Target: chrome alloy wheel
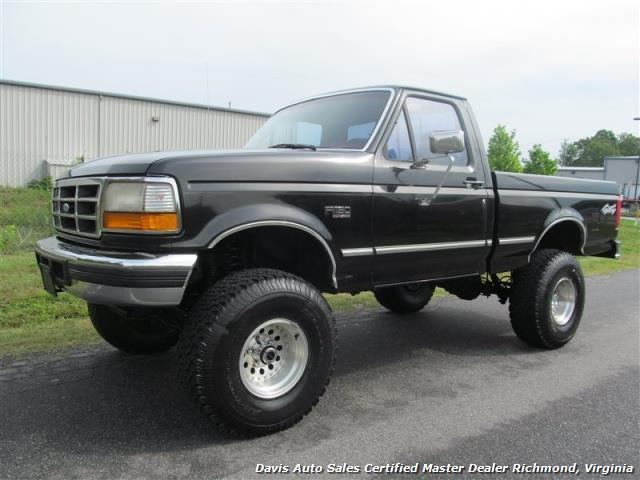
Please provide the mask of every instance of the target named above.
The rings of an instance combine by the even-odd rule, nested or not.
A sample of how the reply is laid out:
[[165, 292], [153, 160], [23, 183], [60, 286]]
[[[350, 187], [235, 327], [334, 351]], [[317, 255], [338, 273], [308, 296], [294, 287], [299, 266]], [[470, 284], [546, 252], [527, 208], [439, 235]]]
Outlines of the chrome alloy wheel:
[[262, 323], [249, 335], [242, 348], [239, 360], [240, 377], [245, 387], [254, 395], [263, 399], [272, 399], [283, 395], [292, 389], [301, 378], [306, 368], [309, 355], [309, 348], [307, 338], [304, 332], [296, 323], [284, 318], [275, 318]]
[[563, 277], [556, 283], [552, 296], [551, 303], [551, 312], [553, 320], [557, 326], [565, 326], [571, 318], [575, 310], [577, 294], [576, 288], [573, 282], [569, 278]]

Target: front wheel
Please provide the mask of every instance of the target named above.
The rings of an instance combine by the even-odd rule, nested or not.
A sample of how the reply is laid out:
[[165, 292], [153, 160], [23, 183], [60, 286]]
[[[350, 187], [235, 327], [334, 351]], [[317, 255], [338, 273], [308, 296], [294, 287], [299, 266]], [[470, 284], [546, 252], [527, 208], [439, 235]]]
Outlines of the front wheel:
[[568, 253], [551, 249], [545, 249], [534, 252], [528, 265], [513, 272], [513, 284], [511, 292], [509, 308], [512, 326], [517, 336], [526, 343], [535, 347], [551, 349], [561, 347], [572, 339], [576, 332], [582, 316], [585, 298], [585, 289], [584, 280], [580, 265], [574, 257]]
[[382, 306], [395, 313], [404, 314], [416, 313], [426, 306], [432, 297], [434, 292], [434, 285], [427, 283], [414, 283], [412, 284], [379, 288], [374, 291], [374, 295], [376, 299]]
[[178, 344], [180, 374], [183, 385], [206, 415], [221, 428], [236, 434], [266, 434], [292, 426], [311, 410], [325, 391], [334, 365], [336, 336], [335, 320], [330, 308], [320, 292], [304, 280], [284, 272], [268, 269], [248, 269], [233, 273], [219, 281], [203, 294], [190, 312]]

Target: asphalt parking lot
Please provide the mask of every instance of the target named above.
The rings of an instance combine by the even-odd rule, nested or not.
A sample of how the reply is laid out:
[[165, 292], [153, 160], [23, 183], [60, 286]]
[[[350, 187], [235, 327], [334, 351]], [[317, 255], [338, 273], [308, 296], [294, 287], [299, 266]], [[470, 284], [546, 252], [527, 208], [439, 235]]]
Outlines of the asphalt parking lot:
[[289, 431], [248, 441], [226, 437], [211, 427], [176, 385], [175, 352], [145, 357], [128, 357], [103, 344], [60, 354], [0, 360], [0, 478], [100, 479], [105, 478], [266, 478], [255, 473], [256, 463], [278, 465], [348, 463], [354, 465], [395, 463], [536, 463], [543, 464], [627, 463], [639, 468], [638, 448], [640, 444], [639, 413], [639, 271], [587, 279], [588, 299], [583, 323], [572, 343], [557, 351], [535, 351], [521, 344], [512, 333], [506, 308], [494, 298], [466, 302], [450, 297], [438, 298], [422, 313], [403, 319], [380, 309], [339, 315], [340, 348], [337, 369], [328, 392], [310, 415]]

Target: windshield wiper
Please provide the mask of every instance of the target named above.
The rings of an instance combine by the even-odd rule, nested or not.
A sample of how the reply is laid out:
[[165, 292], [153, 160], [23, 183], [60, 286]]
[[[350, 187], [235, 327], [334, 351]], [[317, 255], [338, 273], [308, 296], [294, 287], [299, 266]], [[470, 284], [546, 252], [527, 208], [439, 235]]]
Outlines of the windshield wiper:
[[270, 148], [279, 148], [300, 149], [309, 149], [315, 151], [316, 151], [316, 146], [308, 144], [285, 143], [284, 143], [280, 144], [276, 144], [269, 147]]

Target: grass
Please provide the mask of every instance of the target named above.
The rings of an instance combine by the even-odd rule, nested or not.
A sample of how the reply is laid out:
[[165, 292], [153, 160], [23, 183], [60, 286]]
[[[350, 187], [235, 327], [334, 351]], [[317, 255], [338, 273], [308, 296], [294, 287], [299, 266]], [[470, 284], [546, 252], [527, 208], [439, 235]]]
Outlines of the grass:
[[[40, 277], [33, 253], [25, 251], [6, 255], [0, 255], [0, 277], [3, 281], [0, 285], [0, 354], [18, 354], [31, 351], [49, 351], [98, 341], [99, 339], [87, 317], [85, 302], [63, 292], [56, 298], [49, 295], [42, 289]], [[590, 257], [580, 259], [585, 275], [595, 275], [611, 273], [628, 269], [640, 268], [640, 225], [634, 222], [623, 220], [618, 238], [623, 242], [621, 258], [615, 261], [610, 259]], [[335, 311], [350, 311], [378, 307], [377, 303], [371, 291], [352, 296], [348, 294], [327, 295], [327, 299]], [[435, 295], [444, 295], [444, 291], [438, 290]]]
[[41, 189], [0, 187], [0, 230], [0, 254], [10, 254], [32, 248], [38, 239], [51, 235], [53, 230], [51, 222], [50, 208], [51, 194], [50, 190]]
[[68, 294], [64, 293], [55, 298], [46, 293], [43, 289], [33, 253], [29, 252], [20, 253], [0, 256], [0, 277], [3, 281], [0, 285], [0, 355], [19, 353], [26, 351], [45, 351], [98, 341], [98, 336], [87, 319], [85, 302]]
[[585, 275], [601, 275], [636, 268], [640, 268], [640, 222], [636, 222], [631, 220], [622, 219], [618, 237], [622, 242], [621, 253], [621, 257], [614, 261], [608, 258], [590, 257], [580, 257], [579, 259]]

